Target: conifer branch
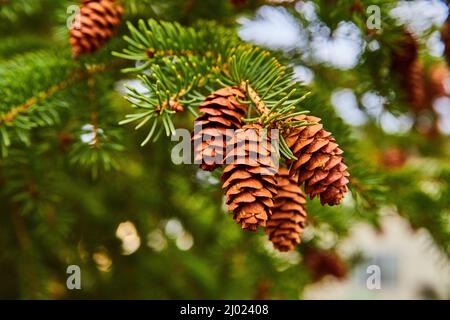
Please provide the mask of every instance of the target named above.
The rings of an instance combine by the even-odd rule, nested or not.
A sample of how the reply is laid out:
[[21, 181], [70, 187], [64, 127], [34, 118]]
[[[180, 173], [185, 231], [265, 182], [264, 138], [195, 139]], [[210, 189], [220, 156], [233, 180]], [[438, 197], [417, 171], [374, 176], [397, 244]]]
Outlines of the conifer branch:
[[85, 77], [86, 77], [87, 73], [83, 72], [76, 72], [71, 76], [67, 79], [49, 88], [48, 90], [39, 92], [37, 95], [30, 98], [27, 101], [20, 105], [12, 108], [7, 112], [0, 115], [0, 126], [3, 122], [4, 124], [13, 122], [17, 115], [25, 112], [31, 107], [37, 103], [46, 99], [54, 94], [59, 91], [64, 90], [68, 86], [73, 83], [80, 80]]
[[104, 64], [92, 65], [87, 67], [87, 70], [81, 71], [78, 70], [72, 73], [69, 77], [45, 90], [38, 93], [34, 96], [27, 99], [24, 103], [17, 106], [13, 107], [8, 111], [0, 114], [0, 125], [10, 123], [12, 123], [19, 114], [24, 113], [30, 108], [34, 105], [45, 100], [60, 91], [64, 90], [69, 86], [90, 76], [94, 74], [103, 72], [112, 66], [117, 65], [117, 60], [116, 63], [112, 63], [108, 65]]

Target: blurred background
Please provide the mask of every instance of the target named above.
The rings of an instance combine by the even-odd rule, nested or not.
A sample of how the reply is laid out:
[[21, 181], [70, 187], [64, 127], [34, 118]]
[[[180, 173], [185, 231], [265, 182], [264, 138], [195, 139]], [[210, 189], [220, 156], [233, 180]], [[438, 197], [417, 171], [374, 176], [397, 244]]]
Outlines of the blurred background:
[[[450, 139], [450, 27], [447, 2], [437, 0], [396, 1], [390, 0], [321, 0], [311, 1], [195, 0], [142, 1], [124, 0], [125, 12], [124, 21], [136, 22], [140, 18], [157, 18], [194, 26], [204, 19], [235, 29], [241, 39], [271, 50], [285, 63], [294, 68], [297, 79], [315, 93], [313, 102], [307, 106], [313, 115], [321, 117], [328, 131], [332, 131], [345, 152], [352, 177], [351, 192], [339, 207], [323, 207], [316, 201], [308, 201], [309, 223], [298, 250], [288, 253], [276, 252], [263, 232], [255, 233], [242, 232], [227, 212], [221, 191], [219, 174], [200, 171], [195, 165], [173, 165], [170, 158], [173, 142], [164, 139], [140, 148], [144, 135], [118, 123], [131, 109], [123, 97], [126, 84], [142, 90], [142, 84], [131, 76], [120, 73], [123, 63], [96, 77], [95, 83], [83, 82], [61, 91], [39, 106], [49, 113], [41, 114], [31, 108], [15, 123], [0, 122], [1, 154], [0, 161], [0, 298], [17, 299], [351, 299], [450, 299]], [[69, 70], [78, 64], [104, 63], [114, 59], [110, 53], [126, 47], [120, 36], [127, 34], [125, 23], [110, 44], [95, 55], [76, 62], [71, 59], [66, 23], [69, 7], [78, 2], [62, 0], [0, 0], [0, 115], [9, 114], [8, 104], [16, 105], [37, 94], [32, 85], [36, 81], [44, 83], [57, 73]], [[66, 287], [68, 265], [81, 266], [82, 290], [70, 290]], [[377, 289], [367, 284], [372, 272], [371, 266], [379, 267], [381, 278]], [[104, 148], [92, 155], [93, 139], [104, 139]], [[61, 113], [50, 121], [53, 108], [61, 108]], [[179, 125], [189, 127], [190, 119], [181, 119]], [[30, 132], [28, 137], [22, 137], [24, 127]]]

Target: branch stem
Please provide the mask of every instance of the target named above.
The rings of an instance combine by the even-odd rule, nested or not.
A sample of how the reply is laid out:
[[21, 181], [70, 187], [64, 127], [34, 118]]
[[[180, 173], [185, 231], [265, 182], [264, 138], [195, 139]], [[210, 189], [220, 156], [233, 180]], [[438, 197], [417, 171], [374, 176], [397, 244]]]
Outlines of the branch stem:
[[113, 63], [109, 65], [101, 64], [90, 66], [85, 70], [82, 71], [78, 70], [74, 72], [66, 79], [52, 86], [46, 90], [41, 92], [25, 101], [24, 103], [13, 108], [4, 114], [0, 114], [0, 125], [4, 123], [10, 123], [15, 120], [18, 115], [25, 112], [34, 105], [40, 101], [44, 100], [55, 94], [60, 91], [65, 89], [70, 85], [92, 75], [93, 74], [102, 72], [109, 68]]
[[249, 85], [248, 81], [243, 81], [241, 84], [241, 88], [242, 90], [247, 92], [250, 98], [255, 105], [256, 108], [260, 113], [263, 117], [267, 117], [269, 115], [270, 111], [270, 110], [263, 101], [262, 99], [254, 89]]

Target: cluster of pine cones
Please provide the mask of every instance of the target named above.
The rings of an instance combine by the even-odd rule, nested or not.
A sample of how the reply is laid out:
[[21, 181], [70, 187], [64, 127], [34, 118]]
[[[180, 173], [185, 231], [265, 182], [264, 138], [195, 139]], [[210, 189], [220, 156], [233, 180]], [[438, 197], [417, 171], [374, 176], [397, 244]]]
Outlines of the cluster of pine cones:
[[[302, 234], [306, 224], [307, 214], [305, 206], [307, 194], [312, 198], [319, 197], [322, 204], [338, 205], [348, 190], [349, 174], [343, 160], [342, 153], [331, 133], [324, 130], [319, 118], [308, 116], [297, 116], [292, 121], [306, 121], [312, 124], [308, 126], [292, 127], [283, 133], [286, 142], [297, 159], [278, 166], [274, 158], [271, 136], [260, 123], [245, 124], [242, 119], [247, 112], [246, 93], [238, 86], [219, 89], [206, 98], [199, 108], [201, 115], [195, 120], [193, 140], [195, 155], [195, 159], [203, 170], [211, 171], [224, 166], [222, 178], [226, 203], [235, 220], [244, 229], [255, 232], [259, 226], [264, 228], [275, 248], [283, 252], [292, 250], [300, 243]], [[217, 164], [211, 161], [216, 157], [223, 160]]]
[[[248, 98], [240, 87], [227, 87], [212, 93], [200, 106], [201, 115], [196, 119], [193, 140], [196, 159], [203, 170], [211, 171], [220, 167], [224, 167], [222, 178], [226, 202], [236, 221], [246, 230], [256, 231], [258, 226], [263, 227], [276, 248], [282, 252], [292, 250], [300, 243], [307, 216], [305, 205], [307, 194], [312, 198], [319, 197], [322, 204], [336, 205], [340, 203], [344, 195], [348, 190], [348, 173], [342, 157], [342, 152], [329, 132], [324, 130], [319, 118], [308, 116], [295, 117], [292, 121], [304, 121], [315, 123], [309, 126], [293, 128], [284, 133], [286, 142], [297, 159], [279, 167], [274, 154], [270, 135], [264, 136], [266, 132], [260, 123], [245, 124], [243, 119], [247, 111], [247, 104], [241, 103]], [[95, 52], [109, 40], [120, 23], [124, 8], [114, 0], [82, 0], [81, 8], [70, 30], [70, 40], [74, 57]], [[224, 161], [218, 163], [213, 161], [217, 156]], [[268, 142], [262, 147], [262, 140]], [[301, 189], [303, 184], [305, 192]]]

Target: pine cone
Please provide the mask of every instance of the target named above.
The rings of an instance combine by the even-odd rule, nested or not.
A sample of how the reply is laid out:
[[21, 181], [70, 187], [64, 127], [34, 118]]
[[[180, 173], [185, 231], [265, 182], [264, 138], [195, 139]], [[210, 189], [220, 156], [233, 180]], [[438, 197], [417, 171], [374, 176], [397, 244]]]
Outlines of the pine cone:
[[426, 85], [428, 96], [429, 106], [431, 106], [434, 99], [441, 97], [450, 95], [450, 88], [448, 88], [450, 84], [450, 71], [448, 67], [445, 63], [439, 63], [431, 66], [427, 74], [426, 81], [427, 87]]
[[82, 5], [80, 9], [79, 15], [74, 21], [70, 30], [70, 40], [74, 57], [77, 57], [82, 54], [92, 53], [104, 46], [104, 45], [112, 36], [117, 26], [120, 24], [123, 11], [123, 7], [115, 2], [115, 0], [82, 0]]
[[230, 0], [231, 4], [235, 7], [241, 7], [245, 5], [247, 1], [248, 0]]
[[195, 158], [196, 163], [200, 162], [200, 167], [204, 170], [211, 171], [221, 166], [226, 154], [226, 148], [227, 142], [231, 137], [231, 132], [227, 133], [227, 129], [237, 129], [242, 127], [244, 123], [241, 118], [245, 116], [247, 106], [237, 101], [236, 97], [242, 100], [246, 97], [239, 87], [227, 87], [218, 90], [210, 95], [206, 99], [199, 107], [201, 114], [194, 122], [194, 134], [193, 138]]
[[231, 141], [233, 148], [227, 155], [224, 161], [228, 164], [225, 168], [222, 176], [223, 184], [223, 188], [225, 192], [228, 209], [234, 213], [234, 219], [241, 224], [242, 228], [252, 231], [256, 231], [258, 226], [266, 227], [266, 222], [272, 213], [273, 199], [277, 192], [275, 175], [277, 171], [276, 166], [272, 157], [272, 148], [269, 135], [266, 140], [262, 137], [263, 133], [262, 126], [258, 124], [251, 124], [237, 130]]
[[404, 91], [407, 104], [416, 112], [426, 108], [426, 97], [424, 75], [423, 67], [418, 58], [418, 44], [413, 34], [405, 30], [403, 37], [399, 43], [398, 48], [392, 52], [392, 69], [398, 78], [400, 87]]
[[409, 67], [404, 70], [404, 72], [401, 76], [400, 84], [404, 91], [406, 95], [406, 100], [407, 104], [411, 107], [414, 112], [418, 112], [426, 108], [426, 96], [425, 87], [424, 72], [422, 64], [419, 60], [415, 60]]
[[[299, 185], [305, 182], [305, 191], [312, 200], [315, 196], [319, 196], [321, 204], [336, 205], [340, 203], [344, 195], [348, 190], [348, 182], [349, 184], [347, 167], [343, 162], [342, 151], [332, 136], [330, 132], [325, 131], [322, 124], [315, 124], [315, 125], [292, 128], [285, 138], [286, 142], [294, 154], [298, 159], [293, 161], [291, 172], [292, 176], [299, 172], [298, 181]], [[309, 122], [318, 122], [322, 119], [316, 117], [303, 115], [295, 118], [295, 120], [305, 120]]]
[[446, 58], [448, 64], [450, 65], [450, 16], [449, 16], [443, 26], [441, 30], [441, 37], [444, 44], [444, 54]]
[[381, 164], [387, 168], [390, 169], [400, 168], [404, 166], [404, 165], [408, 159], [409, 155], [406, 151], [397, 147], [392, 147], [382, 152], [380, 159]]
[[296, 245], [301, 242], [301, 236], [305, 227], [307, 214], [305, 209], [306, 197], [302, 190], [297, 184], [297, 177], [290, 176], [288, 168], [280, 168], [277, 177], [277, 194], [275, 198], [272, 214], [267, 224], [266, 231], [275, 248], [282, 252], [294, 250]]
[[347, 277], [348, 273], [348, 269], [346, 263], [336, 251], [332, 250], [324, 250], [317, 248], [311, 247], [313, 248], [307, 248], [303, 254], [304, 264], [310, 272], [315, 283], [321, 280], [326, 276], [330, 275], [335, 277], [339, 279], [343, 279]]
[[351, 6], [350, 7], [350, 13], [356, 13], [363, 14], [365, 10], [364, 6], [361, 2], [361, 0], [355, 0]]
[[412, 33], [407, 30], [403, 30], [402, 36], [397, 45], [397, 47], [392, 53], [392, 68], [395, 70], [401, 71], [415, 61], [418, 57], [418, 45], [417, 41], [415, 37]]

